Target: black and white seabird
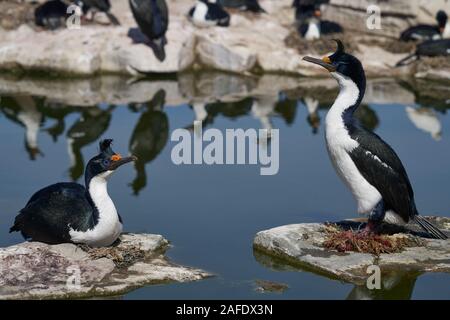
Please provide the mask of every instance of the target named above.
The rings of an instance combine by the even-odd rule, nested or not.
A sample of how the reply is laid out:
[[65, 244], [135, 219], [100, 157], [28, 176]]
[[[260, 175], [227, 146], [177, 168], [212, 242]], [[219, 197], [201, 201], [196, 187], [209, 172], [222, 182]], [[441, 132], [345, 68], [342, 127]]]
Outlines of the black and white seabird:
[[319, 39], [323, 35], [328, 35], [338, 33], [343, 33], [343, 28], [339, 24], [331, 21], [321, 19], [322, 12], [321, 14], [320, 6], [316, 5], [308, 5], [296, 9], [296, 20], [299, 26], [298, 30], [301, 36], [307, 40], [312, 40]]
[[210, 2], [207, 0], [197, 0], [196, 4], [190, 10], [188, 14], [189, 19], [191, 20], [193, 24], [199, 27], [205, 27], [216, 26], [228, 27], [230, 24], [230, 16], [228, 12], [219, 4]]
[[165, 0], [128, 0], [134, 17], [141, 31], [149, 40], [148, 44], [151, 46], [157, 59], [164, 62], [166, 56], [165, 49], [165, 45], [168, 43], [165, 35], [167, 31], [169, 23], [169, 19], [168, 8]]
[[416, 222], [432, 237], [446, 240], [447, 236], [425, 219], [419, 215], [414, 200], [413, 190], [406, 172], [399, 158], [393, 149], [377, 135], [361, 126], [355, 118], [354, 113], [360, 104], [365, 92], [366, 84], [365, 74], [361, 62], [355, 57], [345, 52], [341, 40], [336, 40], [338, 47], [335, 53], [322, 59], [304, 57], [305, 60], [323, 67], [337, 80], [340, 90], [339, 94], [326, 117], [326, 143], [329, 155], [336, 171], [350, 189], [357, 202], [359, 214], [368, 214], [368, 221], [366, 231], [377, 231], [379, 224], [383, 221], [393, 224], [402, 225], [412, 220]]
[[436, 17], [437, 25], [429, 25], [423, 24], [414, 26], [409, 28], [405, 30], [401, 33], [400, 40], [405, 41], [416, 41], [433, 40], [437, 40], [443, 38], [450, 38], [450, 22], [447, 15], [444, 11], [441, 10], [437, 12]]
[[65, 21], [67, 17], [67, 11], [68, 7], [65, 3], [60, 0], [50, 0], [36, 7], [34, 14], [35, 20], [35, 24], [50, 30], [54, 30], [59, 28], [65, 26]]
[[90, 10], [92, 13], [92, 20], [93, 20], [96, 12], [99, 11], [105, 13], [108, 18], [113, 25], [120, 25], [119, 21], [115, 15], [110, 12], [111, 8], [111, 5], [109, 0], [75, 0], [74, 3], [80, 7], [82, 9], [83, 15], [86, 15]]
[[450, 39], [442, 39], [440, 40], [431, 40], [425, 41], [417, 45], [414, 53], [411, 54], [397, 62], [396, 67], [404, 66], [414, 62], [424, 56], [429, 57], [446, 56], [450, 56]]
[[123, 158], [111, 149], [112, 140], [107, 139], [100, 142], [100, 153], [89, 161], [86, 167], [85, 180], [85, 187], [76, 183], [59, 183], [51, 185], [36, 192], [16, 217], [10, 232], [20, 231], [26, 240], [45, 242], [53, 244], [70, 242], [86, 244], [93, 247], [109, 246], [114, 243], [122, 231], [122, 221], [107, 191], [107, 181], [110, 175], [123, 164], [137, 160], [134, 156]]

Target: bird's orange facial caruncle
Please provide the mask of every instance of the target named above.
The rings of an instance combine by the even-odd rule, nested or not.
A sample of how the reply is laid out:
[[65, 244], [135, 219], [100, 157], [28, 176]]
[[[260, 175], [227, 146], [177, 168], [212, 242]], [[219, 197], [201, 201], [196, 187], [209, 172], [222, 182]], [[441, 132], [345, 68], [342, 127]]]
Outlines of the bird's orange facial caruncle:
[[327, 56], [326, 56], [322, 58], [322, 61], [326, 63], [331, 64], [332, 63], [331, 59]]
[[115, 155], [111, 156], [111, 160], [114, 161], [118, 161], [122, 159], [122, 156], [119, 154], [113, 154]]
[[336, 70], [336, 66], [332, 63], [331, 59], [327, 56], [326, 56], [321, 59], [314, 58], [312, 57], [306, 56], [302, 59], [308, 62], [322, 66], [330, 72], [335, 72]]

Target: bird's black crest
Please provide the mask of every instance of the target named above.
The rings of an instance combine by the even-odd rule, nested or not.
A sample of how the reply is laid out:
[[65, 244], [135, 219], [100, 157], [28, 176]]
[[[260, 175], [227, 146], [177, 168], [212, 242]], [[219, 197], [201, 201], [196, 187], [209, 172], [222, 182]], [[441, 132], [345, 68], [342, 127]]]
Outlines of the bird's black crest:
[[104, 139], [99, 142], [100, 152], [104, 152], [110, 149], [113, 141], [113, 139]]
[[343, 44], [341, 40], [339, 39], [333, 39], [337, 44], [337, 49], [335, 53], [336, 54], [341, 54], [345, 53], [345, 49]]

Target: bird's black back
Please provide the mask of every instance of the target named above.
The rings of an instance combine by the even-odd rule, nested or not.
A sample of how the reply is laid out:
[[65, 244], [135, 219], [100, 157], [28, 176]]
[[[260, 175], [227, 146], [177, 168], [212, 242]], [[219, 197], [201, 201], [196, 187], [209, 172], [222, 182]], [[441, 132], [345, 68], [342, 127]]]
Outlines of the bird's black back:
[[30, 199], [15, 220], [14, 226], [9, 231], [21, 231], [22, 235], [27, 239], [49, 243], [70, 242], [70, 237], [69, 233], [70, 227], [75, 230], [84, 231], [93, 228], [96, 223], [98, 218], [98, 214], [92, 201], [88, 195], [86, 189], [81, 185], [74, 183], [57, 183], [44, 188], [36, 192]]
[[103, 12], [107, 12], [111, 9], [111, 5], [109, 0], [83, 0], [83, 2], [86, 6], [91, 7], [93, 7]]
[[320, 30], [321, 34], [328, 34], [337, 33], [341, 33], [343, 32], [343, 28], [337, 23], [331, 21], [325, 20], [321, 20], [320, 23]]
[[37, 7], [34, 12], [35, 20], [36, 25], [52, 29], [56, 29], [62, 25], [62, 21], [67, 15], [67, 5], [59, 0], [51, 0]]
[[214, 3], [208, 3], [210, 2], [207, 3], [208, 9], [206, 17], [207, 20], [220, 20], [229, 18], [229, 14], [220, 4]]
[[416, 50], [416, 54], [420, 56], [443, 56], [450, 55], [450, 39], [444, 39], [440, 40], [432, 40], [426, 41], [418, 45]]
[[431, 40], [434, 36], [436, 36], [440, 35], [439, 28], [435, 26], [427, 25], [418, 25], [409, 28], [402, 32], [400, 38], [403, 41]]

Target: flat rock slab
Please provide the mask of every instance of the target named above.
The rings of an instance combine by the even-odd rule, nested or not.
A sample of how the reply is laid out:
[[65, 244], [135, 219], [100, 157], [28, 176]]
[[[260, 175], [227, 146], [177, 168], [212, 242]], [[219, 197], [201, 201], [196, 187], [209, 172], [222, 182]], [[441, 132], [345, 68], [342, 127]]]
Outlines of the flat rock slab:
[[160, 235], [144, 234], [123, 234], [118, 244], [112, 247], [95, 249], [69, 244], [49, 245], [38, 242], [25, 242], [5, 248], [0, 248], [0, 299], [86, 298], [90, 297], [123, 294], [131, 290], [145, 285], [172, 282], [186, 282], [200, 280], [212, 275], [202, 270], [181, 266], [170, 262], [163, 256], [169, 245], [168, 241]]
[[[450, 273], [450, 240], [440, 240], [420, 238], [421, 246], [405, 248], [401, 253], [383, 254], [376, 256], [368, 253], [348, 252], [343, 253], [324, 248], [323, 244], [326, 239], [324, 224], [318, 223], [302, 223], [282, 226], [259, 232], [255, 236], [253, 245], [256, 253], [275, 257], [289, 265], [312, 271], [333, 278], [357, 284], [365, 282], [367, 278], [367, 268], [371, 265], [379, 265], [382, 271], [393, 271], [401, 269], [418, 272], [445, 272]], [[448, 234], [450, 230], [450, 218], [436, 218], [430, 217], [435, 224]], [[420, 231], [413, 226], [408, 227], [406, 237], [420, 237]], [[344, 221], [336, 224], [347, 225], [352, 224], [352, 228], [357, 228], [362, 222]]]

